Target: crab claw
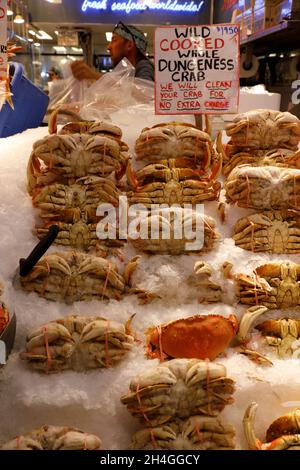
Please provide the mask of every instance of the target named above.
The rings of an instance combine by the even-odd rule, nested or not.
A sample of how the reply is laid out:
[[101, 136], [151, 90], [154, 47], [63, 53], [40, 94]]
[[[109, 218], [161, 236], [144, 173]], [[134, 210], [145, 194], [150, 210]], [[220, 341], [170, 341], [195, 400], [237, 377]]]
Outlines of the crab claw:
[[248, 445], [251, 450], [261, 450], [262, 448], [262, 444], [260, 440], [256, 437], [253, 425], [258, 405], [257, 403], [253, 402], [248, 406], [248, 407], [244, 415], [243, 422], [243, 427], [245, 435]]
[[194, 272], [196, 275], [211, 276], [213, 271], [211, 265], [203, 261], [196, 261], [194, 267]]
[[127, 180], [129, 184], [132, 188], [136, 190], [138, 188], [139, 184], [138, 180], [137, 179], [136, 174], [133, 169], [129, 160], [126, 167], [126, 174]]
[[257, 364], [264, 366], [273, 366], [273, 363], [265, 356], [261, 354], [254, 350], [243, 347], [241, 347], [236, 351], [239, 353], [246, 356], [247, 357], [252, 361]]
[[131, 335], [129, 336], [135, 337], [135, 333], [131, 326], [133, 320], [136, 315], [137, 314], [132, 314], [128, 320], [126, 321], [125, 326], [125, 331], [127, 335]]
[[126, 266], [124, 271], [124, 275], [125, 281], [127, 285], [131, 285], [131, 282], [132, 276], [138, 265], [141, 259], [141, 256], [136, 256], [130, 260]]
[[45, 334], [47, 334], [47, 339], [49, 344], [59, 339], [70, 342], [70, 343], [74, 343], [74, 340], [69, 332], [67, 328], [60, 324], [55, 322], [52, 322], [46, 325], [48, 326], [41, 327], [36, 330], [30, 334], [27, 338], [27, 350], [30, 351], [37, 347], [45, 345]]
[[223, 160], [222, 158], [222, 154], [218, 153], [214, 159], [211, 169], [210, 180], [215, 180], [220, 175], [222, 168], [222, 164]]
[[264, 306], [254, 306], [247, 309], [247, 310], [244, 314], [240, 322], [239, 330], [236, 336], [236, 341], [239, 343], [244, 343], [247, 341], [247, 337], [249, 332], [253, 326], [253, 325], [257, 319], [259, 317], [268, 311], [268, 308]]
[[57, 117], [59, 113], [59, 108], [56, 108], [51, 114], [49, 119], [48, 128], [49, 134], [57, 134]]

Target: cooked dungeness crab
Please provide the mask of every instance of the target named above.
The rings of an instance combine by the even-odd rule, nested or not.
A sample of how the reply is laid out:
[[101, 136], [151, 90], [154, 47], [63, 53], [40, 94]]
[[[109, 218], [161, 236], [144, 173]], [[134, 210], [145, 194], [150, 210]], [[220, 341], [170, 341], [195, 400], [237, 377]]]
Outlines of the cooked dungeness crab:
[[45, 425], [38, 429], [36, 429], [23, 435], [19, 435], [14, 439], [0, 446], [0, 450], [97, 450], [101, 449], [102, 443], [100, 439], [95, 435], [81, 431], [73, 427], [51, 426]]
[[255, 435], [254, 424], [255, 417], [258, 405], [253, 401], [246, 411], [243, 420], [244, 433], [250, 450], [300, 450], [300, 409], [297, 409], [276, 419], [269, 427], [266, 433], [266, 443], [261, 442]]
[[127, 151], [128, 147], [120, 141], [108, 135], [70, 134], [57, 135], [53, 134], [35, 143], [29, 161], [27, 169], [28, 185], [28, 190], [30, 195], [36, 187], [43, 186], [56, 182], [64, 184], [72, 184], [79, 178], [89, 176], [99, 176], [105, 178], [114, 172], [116, 177], [119, 178], [125, 170], [128, 157]]
[[234, 169], [230, 174], [225, 184], [226, 196], [227, 202], [231, 204], [236, 204], [241, 207], [251, 208], [260, 210], [293, 209], [300, 210], [300, 170], [287, 168], [274, 167], [253, 167], [249, 165], [243, 165]]
[[259, 323], [259, 320], [261, 316], [268, 312], [267, 307], [261, 306], [255, 306], [249, 308], [244, 314], [240, 322], [239, 331], [236, 337], [237, 341], [243, 343], [247, 343], [250, 339], [251, 331], [256, 323], [255, 327], [262, 335], [264, 343], [272, 348], [279, 358], [290, 357], [299, 358], [300, 354], [300, 318], [289, 318], [269, 319]]
[[240, 150], [247, 149], [272, 149], [283, 148], [295, 150], [300, 140], [300, 121], [296, 116], [288, 112], [281, 112], [263, 109], [259, 109], [240, 114], [236, 117], [233, 122], [227, 125], [225, 130], [227, 134], [231, 139], [227, 147], [230, 153], [236, 153]]
[[211, 278], [213, 277], [214, 271], [211, 265], [203, 261], [196, 261], [194, 268], [194, 272], [188, 277], [187, 281], [189, 285], [197, 290], [198, 298], [198, 303], [202, 303], [207, 304], [217, 302], [222, 302], [222, 289], [220, 284]]
[[234, 381], [226, 376], [226, 369], [223, 365], [195, 359], [174, 359], [146, 370], [134, 378], [130, 384], [130, 393], [121, 398], [121, 402], [126, 405], [128, 410], [132, 415], [137, 417], [148, 426], [156, 426], [171, 421], [175, 418], [186, 418], [193, 415], [201, 415], [216, 416], [223, 410], [225, 406], [233, 402], [232, 394], [235, 390]]
[[129, 193], [129, 200], [131, 204], [141, 203], [150, 208], [152, 204], [195, 204], [207, 200], [213, 200], [218, 199], [221, 187], [221, 184], [215, 180], [221, 170], [222, 162], [220, 157], [215, 161], [210, 175], [205, 175], [202, 170], [195, 169], [193, 165], [185, 167], [187, 163], [185, 159], [179, 160], [170, 159], [147, 165], [136, 173], [132, 169], [129, 163], [126, 171], [128, 183], [135, 190]]
[[184, 318], [160, 325], [156, 327], [151, 327], [146, 330], [146, 348], [148, 358], [158, 358], [162, 361], [171, 358], [192, 358], [213, 360], [225, 350], [237, 332], [238, 326], [237, 318], [231, 314], [228, 319], [220, 315], [196, 315], [196, 316]]
[[245, 164], [253, 166], [276, 166], [290, 168], [300, 169], [300, 151], [295, 152], [287, 149], [279, 149], [275, 150], [274, 149], [270, 150], [250, 150], [238, 153], [229, 158], [226, 155], [223, 151], [223, 173], [226, 178], [234, 168], [241, 165]]
[[144, 128], [136, 142], [135, 149], [138, 160], [144, 160], [151, 163], [167, 159], [188, 158], [192, 159], [194, 163], [193, 167], [200, 166], [204, 171], [208, 169], [211, 163], [211, 159], [214, 154], [211, 137], [207, 133], [198, 129], [192, 124], [181, 122], [171, 122], [154, 125], [152, 128]]
[[83, 219], [87, 222], [94, 222], [100, 219], [96, 217], [97, 207], [102, 203], [108, 203], [117, 206], [119, 203], [119, 198], [121, 194], [113, 182], [106, 178], [96, 177], [86, 177], [78, 179], [75, 183], [68, 186], [60, 183], [54, 183], [34, 191], [32, 200], [34, 206], [40, 209], [40, 217], [50, 220], [58, 220], [68, 222], [76, 222]]
[[109, 121], [92, 121], [82, 120], [78, 114], [74, 114], [74, 120], [69, 122], [61, 127], [61, 128], [58, 132], [57, 125], [57, 120], [58, 116], [62, 111], [65, 112], [65, 109], [58, 107], [51, 113], [49, 120], [48, 129], [50, 134], [58, 133], [59, 134], [89, 134], [91, 135], [102, 134], [111, 136], [117, 139], [121, 139], [122, 135], [122, 130], [116, 125]]
[[182, 254], [206, 252], [212, 249], [215, 242], [219, 237], [215, 229], [215, 222], [212, 218], [192, 210], [178, 207], [165, 208], [151, 211], [151, 213], [146, 212], [140, 221], [140, 230], [135, 234], [131, 233], [128, 238], [136, 249], [142, 251], [155, 254], [167, 254], [178, 255]]
[[234, 227], [234, 233], [233, 238], [236, 245], [244, 249], [255, 252], [280, 253], [300, 253], [300, 213], [292, 210], [283, 210], [279, 211], [266, 211], [248, 216], [237, 221]]
[[93, 224], [87, 223], [83, 220], [73, 223], [55, 222], [57, 221], [48, 222], [41, 226], [37, 226], [35, 230], [37, 237], [41, 239], [45, 237], [48, 232], [50, 227], [54, 224], [59, 227], [59, 232], [56, 238], [54, 243], [58, 245], [69, 246], [78, 250], [84, 251], [88, 251], [92, 248], [95, 248], [100, 241], [97, 236], [96, 229], [97, 231], [97, 224]]
[[166, 424], [151, 428], [146, 428], [137, 432], [133, 437], [132, 443], [129, 449], [140, 450], [164, 449], [173, 450], [229, 450], [235, 448], [235, 430], [233, 426], [222, 422], [219, 418], [204, 416], [192, 416], [185, 420], [178, 420], [170, 421]]
[[47, 235], [50, 227], [54, 224], [59, 227], [59, 231], [54, 243], [68, 248], [68, 246], [80, 251], [88, 251], [92, 249], [96, 249], [97, 256], [106, 257], [109, 255], [117, 256], [121, 259], [123, 258], [122, 253], [122, 249], [124, 245], [124, 240], [114, 239], [100, 240], [97, 235], [97, 230], [98, 224], [87, 223], [83, 220], [79, 220], [78, 222], [72, 223], [57, 222], [57, 221], [48, 222], [41, 226], [37, 226], [35, 229], [36, 236], [41, 239]]
[[251, 305], [263, 305], [270, 309], [279, 309], [296, 307], [300, 306], [300, 265], [289, 261], [281, 261], [262, 265], [256, 268], [253, 276], [242, 274], [237, 274], [236, 278], [239, 301], [244, 304]]
[[29, 364], [33, 369], [48, 373], [71, 369], [78, 371], [104, 367], [111, 367], [121, 360], [132, 348], [134, 341], [134, 334], [131, 328], [132, 317], [127, 321], [125, 325], [101, 317], [73, 316], [74, 315], [53, 321], [38, 328], [30, 333], [27, 337], [26, 351], [20, 354], [21, 359], [27, 360]]
[[60, 301], [70, 304], [76, 301], [82, 300], [103, 299], [115, 299], [119, 300], [124, 292], [135, 265], [136, 258], [132, 259], [125, 268], [124, 275], [119, 274], [117, 267], [114, 263], [103, 258], [89, 255], [83, 253], [71, 252], [66, 252], [52, 253], [41, 258], [28, 275], [20, 278], [21, 286], [27, 291], [36, 291], [40, 296], [49, 300]]

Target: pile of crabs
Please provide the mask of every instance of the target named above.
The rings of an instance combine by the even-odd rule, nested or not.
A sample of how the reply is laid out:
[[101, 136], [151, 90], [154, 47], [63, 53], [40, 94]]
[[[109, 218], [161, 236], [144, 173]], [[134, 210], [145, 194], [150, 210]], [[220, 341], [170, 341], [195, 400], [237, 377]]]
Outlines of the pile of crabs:
[[[68, 124], [57, 133], [54, 114], [50, 123], [50, 135], [35, 144], [28, 165], [28, 191], [44, 222], [34, 230], [41, 238], [53, 223], [61, 228], [55, 243], [63, 246], [63, 251], [52, 252], [41, 259], [29, 274], [20, 279], [22, 287], [49, 300], [70, 303], [81, 300], [121, 299], [124, 295], [137, 294], [143, 303], [156, 299], [152, 292], [143, 292], [132, 284], [132, 276], [141, 257], [134, 257], [120, 273], [119, 266], [125, 242], [117, 238], [103, 243], [97, 238], [97, 224], [102, 223], [96, 209], [103, 202], [118, 207], [120, 195], [126, 194], [130, 204], [144, 204], [146, 227], [155, 221], [162, 232], [167, 224], [171, 235], [168, 239], [139, 238], [128, 239], [136, 250], [150, 254], [180, 255], [193, 253], [198, 256], [212, 250], [220, 237], [216, 230], [216, 220], [196, 212], [196, 204], [219, 200], [221, 184], [218, 178], [222, 170], [226, 179], [224, 187], [227, 202], [255, 212], [236, 222], [233, 238], [239, 248], [255, 252], [299, 254], [300, 214], [300, 154], [297, 148], [300, 138], [300, 121], [290, 114], [261, 110], [240, 115], [225, 129], [231, 140], [223, 147], [220, 134], [215, 147], [209, 134], [189, 124], [173, 122], [143, 129], [135, 144], [136, 159], [132, 160], [119, 128], [108, 122], [77, 122]], [[120, 399], [130, 413], [141, 421], [143, 427], [132, 437], [132, 449], [235, 449], [235, 428], [218, 417], [225, 406], [233, 404], [234, 380], [228, 376], [225, 366], [214, 361], [230, 348], [264, 365], [272, 365], [273, 349], [279, 357], [300, 357], [300, 318], [285, 317], [259, 322], [260, 318], [274, 310], [300, 308], [300, 265], [289, 259], [258, 266], [252, 274], [233, 274], [230, 262], [220, 268], [222, 283], [217, 282], [213, 267], [203, 260], [197, 261], [189, 279], [197, 288], [201, 303], [224, 302], [224, 284], [235, 291], [235, 301], [248, 306], [239, 323], [235, 315], [200, 314], [150, 327], [145, 333], [145, 354], [148, 359], [160, 359], [160, 364], [149, 368], [132, 379], [129, 393]], [[26, 348], [20, 355], [32, 369], [49, 374], [71, 369], [80, 372], [92, 369], [112, 367], [124, 358], [144, 338], [132, 327], [133, 317], [123, 324], [98, 316], [69, 315], [38, 327], [28, 334]], [[74, 429], [45, 427], [6, 443], [2, 448], [75, 448], [99, 448], [102, 442], [96, 437]], [[254, 436], [253, 423], [256, 405], [251, 403], [244, 416], [245, 435], [250, 449], [283, 449], [300, 447], [298, 410], [276, 420], [267, 431], [267, 444], [263, 444]], [[204, 234], [202, 247], [191, 251], [186, 250], [187, 239], [178, 239], [175, 234], [175, 224], [178, 213], [194, 230], [198, 217], [202, 222]], [[261, 333], [261, 351], [252, 350], [251, 343], [254, 328]], [[176, 210], [149, 211], [155, 204], [177, 205]]]
[[[27, 290], [33, 290], [49, 300], [60, 300], [69, 303], [80, 300], [99, 299], [119, 299], [126, 293], [135, 293], [144, 302], [153, 297], [151, 293], [142, 292], [131, 284], [132, 274], [139, 261], [138, 257], [133, 258], [120, 274], [116, 261], [123, 259], [122, 249], [125, 243], [116, 222], [115, 238], [110, 236], [107, 240], [100, 240], [98, 229], [105, 226], [104, 218], [97, 209], [103, 204], [113, 209], [118, 208], [121, 195], [127, 195], [130, 208], [135, 204], [142, 204], [145, 209], [142, 219], [149, 236], [141, 238], [142, 229], [137, 237], [125, 236], [137, 250], [148, 253], [178, 255], [186, 252], [187, 239], [176, 237], [176, 221], [180, 216], [185, 226], [194, 232], [197, 223], [204, 227], [204, 241], [192, 251], [199, 253], [211, 250], [217, 237], [214, 219], [194, 211], [196, 203], [218, 198], [221, 186], [217, 179], [221, 169], [221, 156], [214, 150], [212, 140], [208, 133], [201, 131], [191, 124], [173, 122], [143, 129], [135, 144], [136, 160], [148, 163], [136, 172], [133, 168], [127, 146], [122, 140], [122, 130], [111, 122], [75, 122], [65, 125], [58, 133], [56, 124], [57, 112], [50, 119], [50, 135], [35, 143], [28, 165], [28, 190], [43, 222], [34, 229], [39, 238], [45, 236], [52, 224], [56, 224], [60, 228], [55, 243], [64, 247], [64, 251], [49, 254], [40, 260], [28, 276], [21, 278], [22, 286]], [[151, 226], [157, 223], [160, 236], [166, 227], [170, 235], [168, 239], [154, 239], [151, 235]], [[148, 209], [159, 204], [177, 204], [176, 210], [166, 209], [157, 213]], [[189, 210], [183, 211], [184, 204], [189, 204]], [[56, 283], [59, 276], [63, 282]]]

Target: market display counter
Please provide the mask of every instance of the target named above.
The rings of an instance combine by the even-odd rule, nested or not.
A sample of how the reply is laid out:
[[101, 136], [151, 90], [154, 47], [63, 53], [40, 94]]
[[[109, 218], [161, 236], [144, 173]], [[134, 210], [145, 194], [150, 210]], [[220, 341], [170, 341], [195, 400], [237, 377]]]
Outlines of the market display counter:
[[[132, 377], [152, 366], [159, 363], [158, 359], [146, 359], [143, 343], [137, 345], [115, 368], [101, 369], [82, 373], [70, 371], [47, 375], [31, 371], [19, 357], [19, 351], [24, 350], [26, 334], [35, 327], [52, 320], [71, 314], [96, 315], [124, 323], [134, 313], [133, 326], [141, 335], [146, 328], [176, 319], [204, 313], [216, 313], [227, 317], [234, 312], [239, 319], [246, 306], [236, 305], [233, 283], [222, 281], [221, 266], [227, 261], [233, 263], [233, 272], [251, 273], [256, 266], [272, 260], [284, 260], [289, 256], [256, 254], [237, 248], [230, 237], [235, 220], [254, 211], [226, 206], [226, 219], [223, 225], [217, 212], [218, 202], [205, 202], [205, 213], [215, 218], [220, 237], [213, 251], [202, 256], [193, 255], [169, 256], [143, 256], [136, 277], [140, 286], [156, 292], [162, 298], [141, 306], [135, 296], [126, 296], [121, 300], [81, 302], [69, 305], [47, 301], [33, 293], [28, 294], [11, 286], [12, 277], [18, 264], [18, 260], [28, 254], [36, 243], [32, 230], [37, 220], [37, 213], [26, 190], [26, 168], [33, 143], [47, 134], [47, 129], [41, 128], [1, 140], [0, 176], [1, 224], [2, 228], [0, 248], [1, 277], [14, 304], [18, 325], [14, 350], [5, 368], [0, 371], [0, 393], [2, 414], [0, 428], [0, 443], [45, 424], [74, 426], [100, 436], [104, 449], [127, 449], [132, 436], [141, 426], [126, 410], [119, 398], [128, 392], [129, 383]], [[256, 364], [229, 347], [225, 353], [214, 361], [225, 365], [228, 376], [237, 381], [233, 404], [227, 406], [220, 415], [221, 419], [235, 427], [236, 431], [237, 449], [247, 449], [242, 424], [245, 410], [253, 400], [259, 404], [255, 427], [259, 438], [264, 439], [265, 430], [274, 419], [286, 413], [299, 404], [300, 384], [298, 359], [273, 359], [274, 367], [266, 367]], [[224, 302], [203, 305], [189, 284], [188, 279], [192, 273], [195, 262], [201, 260], [210, 263], [224, 289]], [[133, 114], [130, 119], [120, 112], [113, 121], [123, 129], [123, 140], [128, 142], [132, 155], [134, 151], [134, 142], [143, 127], [154, 124]], [[137, 254], [131, 245], [125, 249], [125, 261]], [[52, 247], [49, 252], [58, 251], [57, 247]]]

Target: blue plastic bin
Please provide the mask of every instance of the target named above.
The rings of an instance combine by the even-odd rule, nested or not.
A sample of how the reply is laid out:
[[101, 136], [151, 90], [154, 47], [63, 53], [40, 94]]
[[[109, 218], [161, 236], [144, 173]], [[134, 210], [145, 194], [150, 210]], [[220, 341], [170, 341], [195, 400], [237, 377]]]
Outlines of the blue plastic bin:
[[49, 101], [48, 96], [23, 75], [24, 69], [23, 65], [19, 63], [12, 63], [10, 66], [10, 75], [13, 77], [11, 83], [11, 91], [13, 94], [12, 98], [14, 106], [14, 110], [6, 103], [4, 104], [0, 113], [0, 137], [7, 137], [23, 131], [30, 128], [36, 128], [41, 124], [47, 109]]

